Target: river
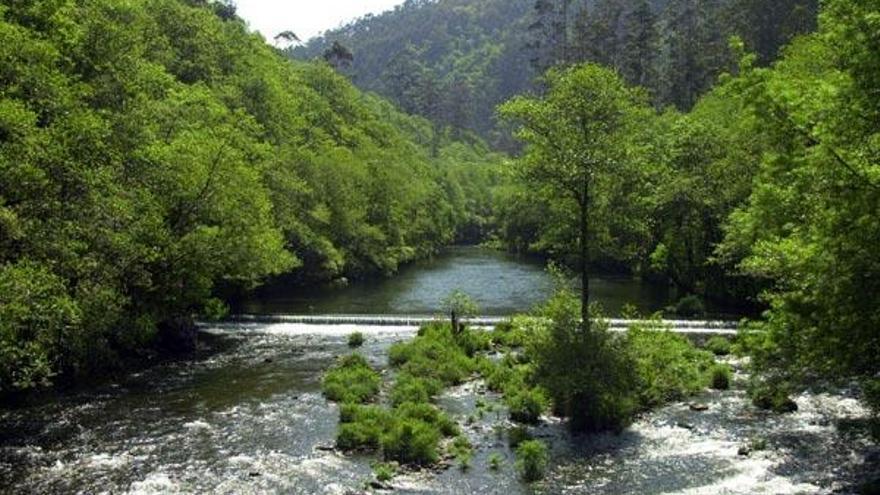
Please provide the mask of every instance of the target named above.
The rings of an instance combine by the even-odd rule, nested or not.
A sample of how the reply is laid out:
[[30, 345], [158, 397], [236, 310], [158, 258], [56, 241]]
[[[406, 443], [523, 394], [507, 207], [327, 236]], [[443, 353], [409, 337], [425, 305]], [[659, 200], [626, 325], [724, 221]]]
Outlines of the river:
[[[0, 409], [0, 493], [119, 493], [148, 494], [185, 493], [333, 493], [360, 493], [371, 476], [371, 457], [347, 456], [332, 450], [339, 410], [320, 395], [320, 374], [339, 356], [349, 352], [346, 335], [358, 329], [368, 337], [361, 351], [375, 367], [385, 369], [390, 344], [413, 336], [415, 328], [322, 326], [281, 323], [229, 323], [205, 326], [199, 355], [193, 360], [162, 364], [103, 385], [36, 401], [21, 407]], [[813, 392], [797, 396], [799, 411], [783, 417], [755, 411], [745, 399], [741, 372], [732, 391], [708, 392], [698, 400], [710, 406], [707, 412], [694, 412], [685, 404], [673, 404], [645, 416], [622, 434], [572, 438], [559, 421], [548, 417], [533, 433], [552, 445], [552, 462], [547, 481], [531, 486], [521, 483], [513, 470], [513, 454], [493, 427], [505, 416], [502, 408], [464, 428], [477, 449], [470, 469], [408, 474], [394, 479], [395, 493], [600, 493], [680, 494], [749, 493], [785, 494], [845, 492], [880, 455], [863, 431], [868, 412], [847, 391]], [[339, 312], [433, 312], [437, 300], [453, 285], [477, 295], [485, 309], [498, 313], [539, 301], [550, 286], [539, 265], [484, 252], [466, 251], [456, 256], [470, 258], [461, 268], [445, 257], [405, 271], [397, 281], [386, 281], [381, 295], [353, 286], [331, 296], [347, 302]], [[473, 383], [446, 392], [438, 403], [464, 423], [478, 397], [491, 402], [500, 399]], [[305, 299], [264, 301], [250, 310], [290, 312], [307, 303], [317, 312], [336, 307], [314, 295]], [[767, 442], [767, 449], [743, 457], [737, 450], [756, 438]], [[442, 273], [444, 268], [467, 275], [441, 284], [431, 273]], [[505, 459], [499, 472], [488, 469], [488, 457], [495, 452]], [[407, 288], [406, 293], [391, 291], [394, 286]]]
[[[270, 286], [243, 303], [243, 312], [255, 314], [434, 314], [439, 311], [443, 299], [454, 290], [461, 290], [475, 299], [481, 314], [488, 316], [504, 316], [528, 310], [544, 301], [552, 293], [554, 282], [540, 259], [474, 247], [455, 247], [447, 250], [430, 259], [417, 262], [402, 268], [396, 276], [357, 281], [343, 288], [332, 287], [303, 289], [294, 287]], [[618, 276], [593, 277], [589, 283], [593, 300], [599, 302], [609, 314], [617, 315], [624, 305], [631, 304], [644, 313], [655, 312], [674, 302], [670, 300], [671, 292], [667, 286], [643, 283], [630, 277]]]

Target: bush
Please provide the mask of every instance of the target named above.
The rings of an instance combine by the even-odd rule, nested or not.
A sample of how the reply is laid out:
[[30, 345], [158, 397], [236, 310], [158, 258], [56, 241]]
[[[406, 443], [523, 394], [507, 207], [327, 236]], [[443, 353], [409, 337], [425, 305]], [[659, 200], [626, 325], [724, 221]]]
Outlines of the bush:
[[0, 394], [20, 391], [50, 385], [50, 380], [59, 370], [59, 363], [80, 361], [74, 350], [82, 347], [97, 346], [98, 342], [90, 342], [79, 329], [82, 318], [82, 312], [73, 299], [69, 297], [63, 280], [50, 271], [49, 266], [20, 260], [18, 263], [0, 266]]
[[686, 337], [666, 331], [635, 326], [628, 331], [628, 339], [638, 376], [638, 392], [639, 404], [642, 409], [648, 409], [673, 401], [682, 400], [704, 390], [709, 384], [709, 374], [715, 361], [709, 352], [697, 349]]
[[442, 411], [433, 405], [427, 404], [404, 403], [395, 410], [395, 418], [401, 420], [417, 420], [434, 427], [444, 436], [448, 437], [458, 435], [459, 431], [458, 426]]
[[732, 377], [731, 368], [725, 364], [716, 364], [711, 369], [710, 374], [711, 378], [710, 382], [713, 389], [720, 390], [729, 390]]
[[390, 481], [396, 474], [396, 468], [394, 465], [386, 463], [377, 463], [373, 465], [373, 470], [377, 481], [384, 483]]
[[414, 377], [434, 379], [447, 386], [460, 384], [469, 376], [474, 368], [474, 363], [461, 348], [457, 338], [453, 334], [448, 326], [434, 323], [424, 326], [419, 331], [419, 336], [410, 342], [394, 344], [389, 351], [389, 363]]
[[788, 413], [798, 411], [798, 406], [790, 397], [790, 390], [787, 384], [765, 383], [759, 383], [751, 387], [749, 392], [753, 405], [761, 409], [768, 410], [778, 413]]
[[438, 430], [423, 422], [412, 419], [401, 419], [395, 423], [386, 435], [382, 439], [382, 446], [386, 460], [394, 460], [406, 464], [411, 464], [423, 466], [436, 463], [439, 458], [438, 447], [441, 436]]
[[536, 424], [540, 419], [541, 414], [546, 410], [547, 404], [547, 399], [541, 390], [536, 388], [530, 389], [522, 389], [505, 397], [505, 401], [509, 409], [510, 418], [514, 421], [529, 424]]
[[362, 332], [355, 332], [350, 334], [348, 338], [348, 346], [352, 348], [357, 348], [362, 346], [365, 342], [365, 338]]
[[688, 318], [701, 316], [705, 315], [705, 307], [701, 299], [694, 295], [689, 295], [680, 299], [675, 305], [674, 310], [675, 315]]
[[450, 450], [451, 454], [457, 459], [461, 468], [466, 470], [469, 466], [473, 455], [472, 446], [468, 438], [460, 434], [459, 436], [455, 437]]
[[381, 379], [378, 373], [373, 370], [361, 355], [354, 354], [341, 359], [337, 365], [326, 373], [323, 380], [322, 389], [326, 398], [332, 401], [347, 403], [365, 403], [373, 399], [379, 393]]
[[507, 432], [508, 444], [510, 448], [515, 449], [522, 443], [529, 440], [532, 440], [532, 437], [527, 428], [520, 426], [510, 428]]
[[546, 445], [543, 442], [535, 440], [523, 441], [517, 448], [516, 453], [517, 458], [516, 465], [518, 470], [525, 481], [530, 482], [539, 480], [543, 478], [549, 462], [549, 457]]
[[383, 434], [393, 426], [395, 420], [391, 412], [378, 406], [365, 406], [349, 404], [342, 406], [340, 416], [341, 423], [336, 442], [338, 448], [345, 450], [353, 450], [358, 449], [375, 450], [381, 447]]
[[620, 430], [630, 422], [637, 410], [636, 387], [638, 383], [635, 371], [636, 367], [624, 339], [613, 337], [603, 322], [595, 322], [587, 333], [581, 328], [579, 301], [570, 290], [560, 290], [545, 306], [543, 313], [552, 323], [539, 329], [530, 340], [527, 350], [534, 365], [534, 379], [548, 393], [554, 404], [554, 411], [571, 419], [570, 426], [577, 431]]
[[408, 373], [401, 372], [398, 376], [391, 390], [391, 403], [395, 407], [407, 402], [418, 403], [428, 402], [437, 394], [442, 390], [443, 384], [434, 378], [418, 378]]
[[497, 471], [501, 469], [503, 461], [503, 457], [498, 453], [492, 453], [488, 458], [489, 468], [494, 471]]
[[726, 337], [716, 336], [711, 338], [706, 342], [705, 349], [717, 356], [728, 356], [731, 352], [731, 343]]

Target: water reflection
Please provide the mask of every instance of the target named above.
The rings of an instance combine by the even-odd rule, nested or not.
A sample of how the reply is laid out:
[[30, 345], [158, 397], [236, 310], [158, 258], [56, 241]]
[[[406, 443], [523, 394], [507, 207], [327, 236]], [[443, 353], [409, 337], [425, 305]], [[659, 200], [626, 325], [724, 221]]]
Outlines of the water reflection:
[[[393, 278], [359, 281], [345, 288], [311, 288], [307, 289], [278, 286], [266, 289], [243, 305], [243, 312], [259, 314], [435, 314], [440, 310], [442, 301], [452, 290], [461, 289], [476, 299], [482, 314], [489, 316], [502, 316], [525, 311], [546, 300], [553, 290], [553, 279], [545, 272], [543, 261], [533, 258], [515, 256], [507, 253], [473, 247], [460, 247], [450, 249], [430, 260], [422, 261], [404, 268]], [[660, 310], [668, 304], [670, 295], [667, 287], [649, 284], [627, 277], [595, 277], [590, 282], [593, 299], [601, 304], [611, 315], [617, 315], [625, 304], [633, 304], [641, 311], [648, 313]]]

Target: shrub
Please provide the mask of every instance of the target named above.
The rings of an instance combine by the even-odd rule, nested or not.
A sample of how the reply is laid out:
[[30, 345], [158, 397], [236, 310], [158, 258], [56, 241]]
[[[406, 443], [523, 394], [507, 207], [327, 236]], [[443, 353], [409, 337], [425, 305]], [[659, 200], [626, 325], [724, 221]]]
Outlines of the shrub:
[[644, 409], [658, 406], [668, 402], [681, 400], [704, 390], [709, 384], [709, 373], [714, 363], [711, 353], [697, 349], [687, 338], [671, 332], [635, 326], [628, 331], [629, 345], [634, 358], [639, 381], [638, 394], [640, 407]]
[[789, 396], [790, 390], [786, 383], [763, 383], [753, 384], [749, 391], [749, 396], [751, 397], [753, 405], [761, 409], [773, 411], [779, 413], [788, 413], [797, 411], [798, 406]]
[[353, 450], [357, 449], [376, 450], [381, 446], [383, 434], [396, 423], [391, 412], [378, 406], [367, 406], [348, 404], [341, 407], [340, 419], [341, 423], [336, 442], [338, 448], [345, 450]]
[[727, 338], [720, 336], [714, 336], [707, 341], [705, 348], [717, 356], [725, 356], [731, 354], [731, 342]]
[[505, 397], [505, 401], [509, 409], [510, 418], [515, 421], [530, 424], [534, 424], [538, 422], [542, 413], [546, 410], [547, 404], [547, 399], [541, 390], [536, 388], [530, 389], [522, 389]]
[[444, 436], [453, 436], [459, 434], [459, 429], [455, 422], [448, 417], [445, 413], [433, 405], [424, 403], [419, 404], [411, 403], [406, 403], [395, 409], [395, 417], [400, 420], [417, 420], [434, 427]]
[[492, 453], [488, 458], [489, 468], [494, 471], [497, 471], [501, 469], [503, 461], [503, 457], [498, 453]]
[[462, 435], [458, 435], [453, 441], [451, 447], [450, 452], [458, 461], [461, 468], [466, 469], [470, 466], [470, 462], [472, 458], [472, 446], [468, 438]]
[[354, 354], [341, 359], [337, 365], [326, 373], [323, 380], [322, 389], [326, 398], [332, 401], [347, 403], [364, 403], [370, 401], [378, 394], [381, 381], [379, 374], [373, 370], [361, 355]]
[[386, 460], [394, 460], [405, 464], [424, 465], [436, 463], [439, 457], [438, 451], [439, 441], [441, 436], [438, 430], [423, 422], [412, 419], [402, 419], [397, 421], [382, 439], [382, 446]]
[[418, 378], [408, 373], [402, 372], [398, 376], [391, 390], [391, 403], [395, 407], [407, 402], [418, 403], [428, 402], [437, 394], [442, 390], [442, 383], [435, 379], [431, 378]]
[[64, 281], [50, 270], [49, 266], [28, 261], [19, 261], [13, 264], [0, 265], [0, 394], [47, 386], [51, 384], [50, 380], [64, 364], [72, 365], [86, 358], [77, 350], [99, 346], [99, 342], [90, 342], [86, 332], [82, 332], [80, 327], [84, 314], [75, 300], [68, 295]]
[[532, 440], [532, 437], [527, 428], [520, 426], [509, 428], [507, 432], [508, 443], [509, 447], [515, 449], [522, 443], [529, 440]]
[[554, 404], [554, 411], [571, 419], [570, 426], [577, 431], [620, 430], [630, 422], [637, 410], [635, 365], [624, 339], [613, 337], [603, 322], [595, 322], [589, 331], [583, 331], [580, 321], [579, 299], [569, 290], [560, 290], [548, 302], [543, 311], [552, 323], [538, 330], [530, 340], [527, 350], [534, 365], [534, 380], [548, 393]]
[[396, 468], [394, 465], [387, 463], [377, 463], [373, 465], [373, 470], [377, 481], [384, 483], [390, 481], [396, 474]]
[[362, 346], [365, 342], [365, 338], [362, 332], [355, 332], [350, 334], [348, 338], [348, 346], [352, 348], [357, 348]]
[[676, 304], [674, 308], [674, 313], [679, 316], [684, 317], [697, 317], [705, 314], [705, 308], [701, 299], [694, 295], [689, 295], [680, 299]]
[[711, 368], [710, 375], [711, 377], [710, 382], [713, 389], [720, 390], [726, 390], [730, 388], [731, 378], [732, 373], [730, 367], [725, 364], [716, 364]]
[[516, 465], [518, 470], [525, 481], [530, 482], [539, 480], [543, 478], [549, 462], [549, 457], [546, 446], [543, 442], [535, 440], [529, 440], [521, 443], [517, 448], [516, 452], [517, 458]]
[[474, 363], [461, 348], [457, 339], [446, 325], [438, 324], [430, 324], [421, 328], [418, 337], [409, 342], [394, 344], [389, 351], [389, 364], [413, 376], [421, 378], [432, 378], [447, 386], [460, 384], [469, 376], [474, 368]]

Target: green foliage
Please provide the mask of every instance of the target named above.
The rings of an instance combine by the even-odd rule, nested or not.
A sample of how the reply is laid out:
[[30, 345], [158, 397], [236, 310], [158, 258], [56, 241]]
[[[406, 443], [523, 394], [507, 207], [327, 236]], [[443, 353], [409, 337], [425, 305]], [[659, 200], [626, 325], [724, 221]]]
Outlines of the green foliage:
[[529, 440], [521, 442], [516, 450], [517, 461], [516, 462], [517, 469], [525, 481], [530, 482], [537, 481], [543, 478], [549, 462], [549, 456], [547, 448], [543, 442], [536, 440]]
[[[0, 20], [0, 266], [7, 281], [29, 270], [39, 284], [51, 277], [51, 289], [28, 303], [12, 301], [4, 290], [1, 311], [10, 312], [0, 335], [0, 369], [5, 369], [1, 392], [47, 384], [53, 374], [73, 377], [106, 367], [153, 344], [160, 325], [198, 315], [214, 319], [224, 312], [223, 298], [253, 288], [269, 277], [291, 272], [301, 281], [396, 271], [401, 264], [429, 254], [456, 238], [458, 227], [485, 226], [500, 159], [476, 140], [466, 145], [434, 131], [425, 120], [404, 115], [382, 99], [361, 93], [324, 63], [293, 63], [280, 56], [221, 3], [171, 0], [96, 1], [84, 2], [13, 3], [4, 6]], [[43, 303], [58, 308], [41, 315]], [[38, 330], [29, 320], [42, 320]]]
[[510, 448], [514, 449], [524, 442], [532, 440], [533, 438], [526, 427], [522, 426], [515, 426], [508, 429], [507, 432], [508, 444]]
[[726, 356], [730, 354], [732, 349], [732, 345], [729, 339], [721, 336], [713, 336], [705, 344], [704, 348], [717, 356]]
[[534, 364], [534, 380], [546, 390], [553, 403], [554, 411], [569, 418], [571, 427], [578, 431], [620, 430], [631, 421], [638, 408], [637, 386], [639, 382], [637, 367], [624, 339], [613, 337], [601, 321], [586, 332], [580, 324], [580, 309], [577, 298], [569, 291], [563, 289], [556, 293], [542, 311], [551, 322], [538, 332], [527, 349]]
[[381, 448], [383, 437], [396, 422], [392, 412], [379, 406], [371, 405], [366, 406], [351, 404], [343, 404], [340, 409], [340, 425], [336, 441], [337, 447], [344, 450], [354, 450], [358, 449], [375, 450]]
[[81, 311], [74, 300], [68, 296], [63, 280], [51, 272], [47, 266], [27, 261], [22, 261], [15, 264], [0, 267], [0, 393], [15, 392], [46, 384], [59, 367], [55, 363], [65, 358], [67, 353], [80, 353], [88, 343], [80, 340]]
[[364, 358], [358, 354], [354, 354], [345, 357], [324, 375], [322, 386], [323, 394], [331, 401], [346, 403], [364, 403], [373, 400], [380, 390], [381, 379], [378, 373], [372, 369]]
[[362, 332], [354, 332], [348, 336], [347, 342], [349, 347], [354, 348], [362, 347], [365, 342], [365, 338]]
[[[741, 260], [740, 267], [749, 274], [773, 282], [765, 297], [771, 307], [760, 327], [763, 337], [754, 337], [752, 361], [757, 370], [773, 381], [801, 382], [817, 374], [832, 377], [874, 378], [880, 370], [880, 341], [875, 336], [880, 317], [880, 267], [874, 254], [880, 238], [880, 177], [877, 173], [879, 131], [875, 123], [880, 115], [877, 92], [880, 87], [876, 21], [880, 8], [875, 2], [832, 0], [823, 3], [818, 33], [795, 40], [772, 69], [747, 69], [736, 81], [754, 118], [748, 122], [751, 135], [762, 136], [757, 175], [747, 201], [729, 217], [722, 255]], [[774, 406], [776, 394], [762, 394], [762, 402]]]
[[705, 315], [705, 307], [702, 300], [697, 296], [691, 294], [680, 299], [674, 306], [674, 314], [681, 317], [691, 318]]
[[531, 389], [522, 389], [505, 394], [505, 402], [509, 410], [510, 418], [515, 421], [528, 424], [535, 424], [539, 422], [540, 417], [547, 408], [548, 401], [543, 392], [537, 388]]
[[816, 21], [817, 0], [738, 0], [696, 3], [678, 0], [597, 1], [579, 2], [556, 0], [483, 0], [477, 3], [456, 1], [432, 2], [408, 2], [379, 15], [364, 17], [289, 50], [292, 56], [306, 61], [320, 57], [339, 42], [353, 49], [355, 60], [351, 76], [363, 88], [380, 92], [404, 108], [432, 119], [436, 125], [472, 129], [502, 145], [509, 145], [505, 135], [494, 127], [493, 109], [511, 96], [540, 89], [533, 80], [552, 65], [591, 62], [606, 65], [620, 73], [631, 84], [647, 87], [654, 96], [657, 108], [674, 104], [688, 109], [711, 84], [730, 60], [725, 42], [733, 33], [743, 35], [750, 49], [760, 52], [762, 63], [776, 58], [779, 48], [794, 37], [814, 29]]
[[725, 364], [715, 364], [710, 370], [710, 384], [713, 389], [720, 390], [729, 390], [732, 379], [732, 372], [729, 366]]
[[710, 353], [695, 348], [686, 337], [664, 330], [662, 326], [654, 327], [643, 327], [636, 326], [630, 329], [628, 333], [630, 352], [634, 358], [638, 379], [638, 401], [642, 408], [649, 409], [673, 401], [681, 400], [698, 393], [709, 386], [714, 360]]
[[394, 478], [397, 473], [396, 467], [392, 464], [388, 463], [375, 463], [373, 466], [373, 470], [377, 481], [384, 483], [389, 481]]
[[474, 299], [466, 293], [460, 290], [455, 290], [444, 298], [441, 304], [442, 309], [447, 313], [454, 313], [459, 317], [466, 317], [475, 316], [479, 311], [478, 305]]
[[432, 426], [417, 420], [403, 419], [394, 423], [382, 440], [382, 448], [386, 459], [395, 460], [402, 463], [425, 466], [435, 463], [439, 460], [438, 448], [440, 437], [440, 432]]
[[445, 386], [460, 384], [470, 375], [474, 368], [474, 363], [460, 346], [458, 342], [469, 340], [469, 331], [465, 331], [458, 335], [454, 335], [448, 325], [438, 324], [431, 324], [420, 329], [419, 336], [410, 342], [394, 344], [389, 350], [389, 364], [415, 377], [437, 380]]
[[450, 449], [450, 453], [455, 456], [456, 459], [459, 463], [460, 467], [464, 470], [468, 469], [473, 455], [473, 449], [471, 444], [467, 437], [459, 434], [453, 441]]
[[760, 409], [769, 410], [778, 413], [788, 413], [797, 411], [798, 407], [796, 403], [790, 398], [791, 389], [788, 384], [765, 381], [751, 384], [748, 392], [753, 404]]
[[501, 454], [497, 453], [491, 453], [488, 458], [489, 468], [493, 471], [498, 471], [502, 468], [503, 464], [503, 458]]
[[421, 403], [428, 402], [441, 391], [443, 387], [443, 383], [436, 379], [432, 378], [418, 378], [406, 372], [401, 372], [397, 376], [390, 395], [392, 405], [397, 406], [407, 402], [416, 403]]

